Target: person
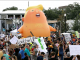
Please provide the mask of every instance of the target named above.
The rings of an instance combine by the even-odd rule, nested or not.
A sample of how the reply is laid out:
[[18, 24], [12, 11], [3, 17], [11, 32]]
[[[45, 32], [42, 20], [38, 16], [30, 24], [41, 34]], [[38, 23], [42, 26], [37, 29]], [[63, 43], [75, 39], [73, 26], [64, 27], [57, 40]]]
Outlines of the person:
[[4, 47], [5, 50], [6, 48], [6, 44], [2, 47]]
[[8, 53], [9, 59], [10, 60], [11, 60], [11, 56], [13, 55], [13, 49], [11, 48], [7, 50], [10, 52]]
[[37, 57], [37, 60], [43, 60], [45, 53], [43, 52], [41, 52], [41, 55]]
[[24, 52], [28, 54], [27, 55], [29, 56], [30, 59], [30, 52], [28, 48], [28, 45], [25, 45], [25, 49]]
[[24, 60], [29, 60], [27, 54], [28, 53], [24, 53], [25, 57]]
[[0, 60], [3, 55], [3, 51], [2, 53], [3, 47], [1, 47], [0, 50]]
[[58, 48], [59, 44], [59, 40], [57, 40], [57, 43], [55, 44]]
[[0, 48], [2, 48], [2, 45], [0, 40]]
[[6, 55], [6, 50], [4, 48], [3, 50], [3, 56], [5, 56], [6, 60], [9, 60], [9, 57], [7, 53]]
[[64, 41], [65, 39], [64, 35], [62, 34], [61, 40]]
[[25, 57], [24, 52], [24, 46], [22, 46], [20, 51], [19, 52], [21, 55], [21, 59], [24, 60]]
[[47, 41], [47, 44], [46, 44], [48, 48], [49, 56], [50, 54], [51, 48], [48, 46], [51, 45], [50, 41]]
[[34, 48], [32, 55], [33, 55], [33, 60], [37, 60], [37, 54], [38, 52], [36, 48], [37, 48], [37, 45], [35, 45]]
[[67, 55], [67, 52], [71, 52], [69, 50], [69, 44], [67, 44], [67, 46], [65, 50], [65, 55]]
[[60, 43], [60, 46], [58, 48], [60, 59], [61, 60], [63, 60], [63, 54], [64, 48], [62, 43]]
[[73, 60], [80, 60], [80, 55], [77, 55], [73, 57]]
[[54, 43], [53, 45], [52, 52], [55, 52], [55, 58], [58, 59], [58, 55], [57, 57], [58, 53], [58, 50], [57, 45], [56, 47]]
[[15, 48], [15, 53], [12, 55], [15, 55], [17, 58], [17, 60], [21, 60], [21, 54], [19, 52], [19, 48]]
[[14, 55], [13, 54], [11, 59], [13, 60], [17, 60], [17, 57]]
[[79, 44], [77, 40], [76, 43], [77, 46]]
[[21, 51], [21, 46], [22, 46], [20, 43], [19, 48]]
[[78, 41], [78, 45], [80, 45], [80, 41]]
[[51, 54], [51, 58], [48, 60], [59, 60], [55, 58], [55, 52], [52, 52]]
[[3, 56], [2, 55], [1, 60], [6, 60], [5, 56]]
[[73, 56], [70, 57], [70, 52], [67, 52], [67, 57], [63, 59], [66, 60], [72, 60]]

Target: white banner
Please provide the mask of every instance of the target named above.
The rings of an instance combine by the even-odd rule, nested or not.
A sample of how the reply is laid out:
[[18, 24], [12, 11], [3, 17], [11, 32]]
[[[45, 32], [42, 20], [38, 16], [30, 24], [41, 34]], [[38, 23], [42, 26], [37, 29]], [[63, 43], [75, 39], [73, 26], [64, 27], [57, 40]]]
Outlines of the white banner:
[[29, 38], [19, 39], [18, 38], [17, 44], [21, 44], [30, 43], [32, 41], [32, 37], [27, 37]]
[[70, 55], [80, 55], [80, 45], [69, 45]]

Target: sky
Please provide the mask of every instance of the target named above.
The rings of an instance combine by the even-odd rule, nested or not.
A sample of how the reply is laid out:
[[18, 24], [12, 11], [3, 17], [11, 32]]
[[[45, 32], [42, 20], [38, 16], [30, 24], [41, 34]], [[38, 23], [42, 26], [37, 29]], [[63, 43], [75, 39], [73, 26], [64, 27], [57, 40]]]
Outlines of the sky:
[[[29, 6], [33, 6], [37, 5], [42, 4], [45, 9], [48, 9], [49, 7], [54, 8], [58, 8], [58, 7], [67, 5], [72, 4], [75, 2], [76, 2], [80, 3], [80, 1], [78, 1], [74, 0], [76, 1], [69, 0], [71, 1], [67, 0], [64, 1], [64, 0], [59, 1], [61, 0], [58, 0], [54, 1], [56, 0], [50, 1], [52, 0], [48, 1], [41, 1], [37, 0], [39, 1], [29, 1]], [[18, 7], [18, 9], [27, 9], [28, 5], [28, 1], [24, 0], [23, 1], [21, 0], [16, 1], [14, 0], [15, 1], [6, 0], [8, 1], [0, 0], [0, 11], [1, 13], [3, 9], [14, 6]]]

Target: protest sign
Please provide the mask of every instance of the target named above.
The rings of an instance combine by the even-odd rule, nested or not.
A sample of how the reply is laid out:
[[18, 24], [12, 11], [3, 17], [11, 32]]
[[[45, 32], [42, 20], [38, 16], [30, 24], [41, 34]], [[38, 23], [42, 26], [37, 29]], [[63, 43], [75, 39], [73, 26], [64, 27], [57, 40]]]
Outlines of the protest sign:
[[9, 45], [9, 48], [15, 49], [16, 46], [13, 44]]
[[29, 38], [19, 39], [18, 38], [17, 44], [21, 44], [30, 43], [32, 41], [32, 37], [27, 37]]
[[[44, 41], [43, 37], [36, 39], [34, 39], [34, 41], [38, 46], [38, 51], [46, 53], [48, 51], [46, 49], [47, 47]], [[40, 39], [40, 40], [39, 41], [39, 39]]]
[[77, 38], [79, 38], [79, 35], [78, 31], [75, 31]]
[[15, 35], [10, 41], [12, 44], [16, 44], [18, 39]]
[[70, 33], [61, 33], [64, 35], [66, 42], [70, 42], [71, 38]]
[[70, 55], [80, 55], [80, 45], [69, 45], [70, 53]]

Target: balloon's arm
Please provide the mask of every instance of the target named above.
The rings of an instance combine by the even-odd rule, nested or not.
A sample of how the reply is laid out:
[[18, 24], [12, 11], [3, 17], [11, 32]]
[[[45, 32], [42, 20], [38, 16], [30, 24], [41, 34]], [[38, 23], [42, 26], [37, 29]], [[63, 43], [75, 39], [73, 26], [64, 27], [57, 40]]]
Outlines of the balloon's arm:
[[56, 29], [52, 27], [49, 25], [50, 31], [52, 31], [56, 32]]
[[17, 34], [18, 34], [22, 33], [23, 27], [23, 26], [20, 28], [19, 29], [17, 32]]

